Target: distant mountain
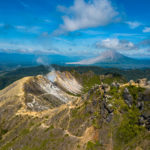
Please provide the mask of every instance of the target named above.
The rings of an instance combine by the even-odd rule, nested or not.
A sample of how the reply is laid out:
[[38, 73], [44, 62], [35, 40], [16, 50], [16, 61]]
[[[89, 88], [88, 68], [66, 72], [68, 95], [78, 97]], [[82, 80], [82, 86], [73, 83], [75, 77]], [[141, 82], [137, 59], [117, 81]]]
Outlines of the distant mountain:
[[28, 54], [12, 53], [4, 53], [0, 52], [0, 71], [4, 70], [8, 70], [14, 68], [22, 66], [33, 66], [41, 64], [46, 65], [55, 64], [64, 65], [66, 62], [71, 61], [77, 61], [82, 58], [76, 57], [71, 56], [73, 57], [71, 57], [58, 54], [51, 54], [47, 55], [41, 54]]
[[113, 50], [113, 51], [111, 50], [106, 51], [102, 52], [100, 56], [94, 58], [82, 60], [83, 61], [68, 63], [69, 64], [74, 64], [89, 65], [103, 63], [118, 63], [122, 62], [133, 61], [133, 59], [123, 55]]
[[141, 60], [135, 59], [125, 56], [122, 54], [113, 50], [110, 50], [102, 52], [100, 56], [94, 58], [86, 59], [76, 62], [70, 62], [66, 64], [75, 65], [94, 65], [106, 67], [111, 67], [128, 68], [137, 68], [148, 67], [149, 69], [150, 65], [149, 67], [150, 60], [143, 60], [145, 61]]

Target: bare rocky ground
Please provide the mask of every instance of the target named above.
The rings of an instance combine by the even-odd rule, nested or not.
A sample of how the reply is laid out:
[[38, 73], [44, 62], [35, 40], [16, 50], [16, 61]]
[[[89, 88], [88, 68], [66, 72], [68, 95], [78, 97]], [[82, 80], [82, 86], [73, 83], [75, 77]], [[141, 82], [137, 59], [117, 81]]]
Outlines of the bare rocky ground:
[[[150, 87], [149, 82], [145, 79], [138, 80], [137, 82], [131, 81], [127, 84], [122, 77], [117, 77], [112, 75], [98, 76], [91, 72], [81, 74], [73, 71], [71, 72], [54, 72], [49, 74], [45, 77], [40, 75], [33, 77], [26, 77], [15, 82], [6, 88], [0, 91], [0, 150], [149, 150], [150, 148]], [[52, 75], [54, 76], [52, 81], [48, 80]]]

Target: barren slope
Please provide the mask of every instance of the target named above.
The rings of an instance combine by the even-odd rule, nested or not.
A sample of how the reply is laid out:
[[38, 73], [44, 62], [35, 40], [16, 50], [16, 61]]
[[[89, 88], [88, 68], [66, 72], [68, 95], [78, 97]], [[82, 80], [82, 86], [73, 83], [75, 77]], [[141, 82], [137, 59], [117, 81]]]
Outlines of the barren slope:
[[[150, 117], [149, 110], [150, 110], [149, 95], [145, 90], [139, 86], [132, 86], [129, 84], [123, 84], [119, 85], [119, 81], [111, 76], [107, 76], [99, 77], [93, 74], [82, 75], [78, 75], [82, 81], [83, 86], [68, 72], [61, 73], [59, 72], [55, 72], [54, 82], [49, 81], [48, 79], [42, 76], [31, 77], [27, 77], [17, 81], [0, 92], [0, 150], [79, 150], [138, 150], [150, 150], [150, 134], [148, 130], [150, 129], [149, 118]], [[100, 78], [100, 83], [95, 81]], [[82, 88], [86, 88], [86, 90], [82, 90]], [[109, 81], [109, 84], [104, 83]], [[143, 97], [147, 97], [144, 100]], [[143, 120], [138, 120], [143, 118]]]

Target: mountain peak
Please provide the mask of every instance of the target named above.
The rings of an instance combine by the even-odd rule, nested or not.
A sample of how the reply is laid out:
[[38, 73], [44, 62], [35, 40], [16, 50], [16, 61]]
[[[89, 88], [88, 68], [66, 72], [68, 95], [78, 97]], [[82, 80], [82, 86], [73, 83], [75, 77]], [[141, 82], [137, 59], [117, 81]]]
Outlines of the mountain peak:
[[103, 52], [100, 54], [100, 55], [94, 58], [83, 60], [79, 61], [81, 62], [66, 63], [69, 64], [73, 64], [88, 65], [102, 63], [108, 63], [112, 62], [113, 63], [125, 61], [128, 59], [131, 59], [114, 50], [108, 50]]

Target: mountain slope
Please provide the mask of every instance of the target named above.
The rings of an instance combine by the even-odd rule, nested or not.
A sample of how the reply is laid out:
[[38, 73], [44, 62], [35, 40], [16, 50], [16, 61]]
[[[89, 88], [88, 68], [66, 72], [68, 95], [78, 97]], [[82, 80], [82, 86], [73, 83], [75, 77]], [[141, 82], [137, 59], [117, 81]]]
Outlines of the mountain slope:
[[148, 67], [149, 69], [149, 65], [148, 65], [150, 61], [148, 60], [139, 60], [135, 59], [125, 56], [122, 54], [113, 50], [107, 50], [109, 51], [105, 51], [100, 54], [101, 55], [94, 58], [82, 60], [78, 62], [70, 62], [66, 64], [74, 65], [72, 64], [81, 65], [94, 65], [106, 67], [111, 67], [128, 68], [135, 68]]
[[121, 54], [113, 50], [107, 50], [109, 51], [105, 51], [101, 53], [101, 55], [95, 58], [87, 59], [88, 60], [83, 60], [79, 62], [69, 63], [67, 64], [75, 64], [88, 65], [102, 63], [118, 63], [130, 61], [132, 61], [135, 59], [132, 59]]
[[[129, 83], [125, 84], [123, 79], [111, 75], [103, 76], [98, 76], [90, 72], [90, 73], [81, 74], [66, 72], [61, 73], [56, 71], [54, 74], [53, 82], [42, 76], [26, 77], [15, 82], [0, 92], [0, 150], [71, 150], [117, 150], [125, 150], [129, 149], [138, 150], [136, 149], [145, 150], [149, 150], [150, 146], [149, 140], [150, 136], [149, 132], [150, 128], [149, 118], [150, 116], [149, 112], [150, 108], [149, 98], [150, 98], [149, 89], [143, 89], [147, 88], [148, 82], [145, 80], [141, 80], [137, 83]], [[77, 85], [76, 89], [71, 85], [70, 81], [73, 81], [73, 85]], [[74, 94], [78, 92], [78, 97]]]

